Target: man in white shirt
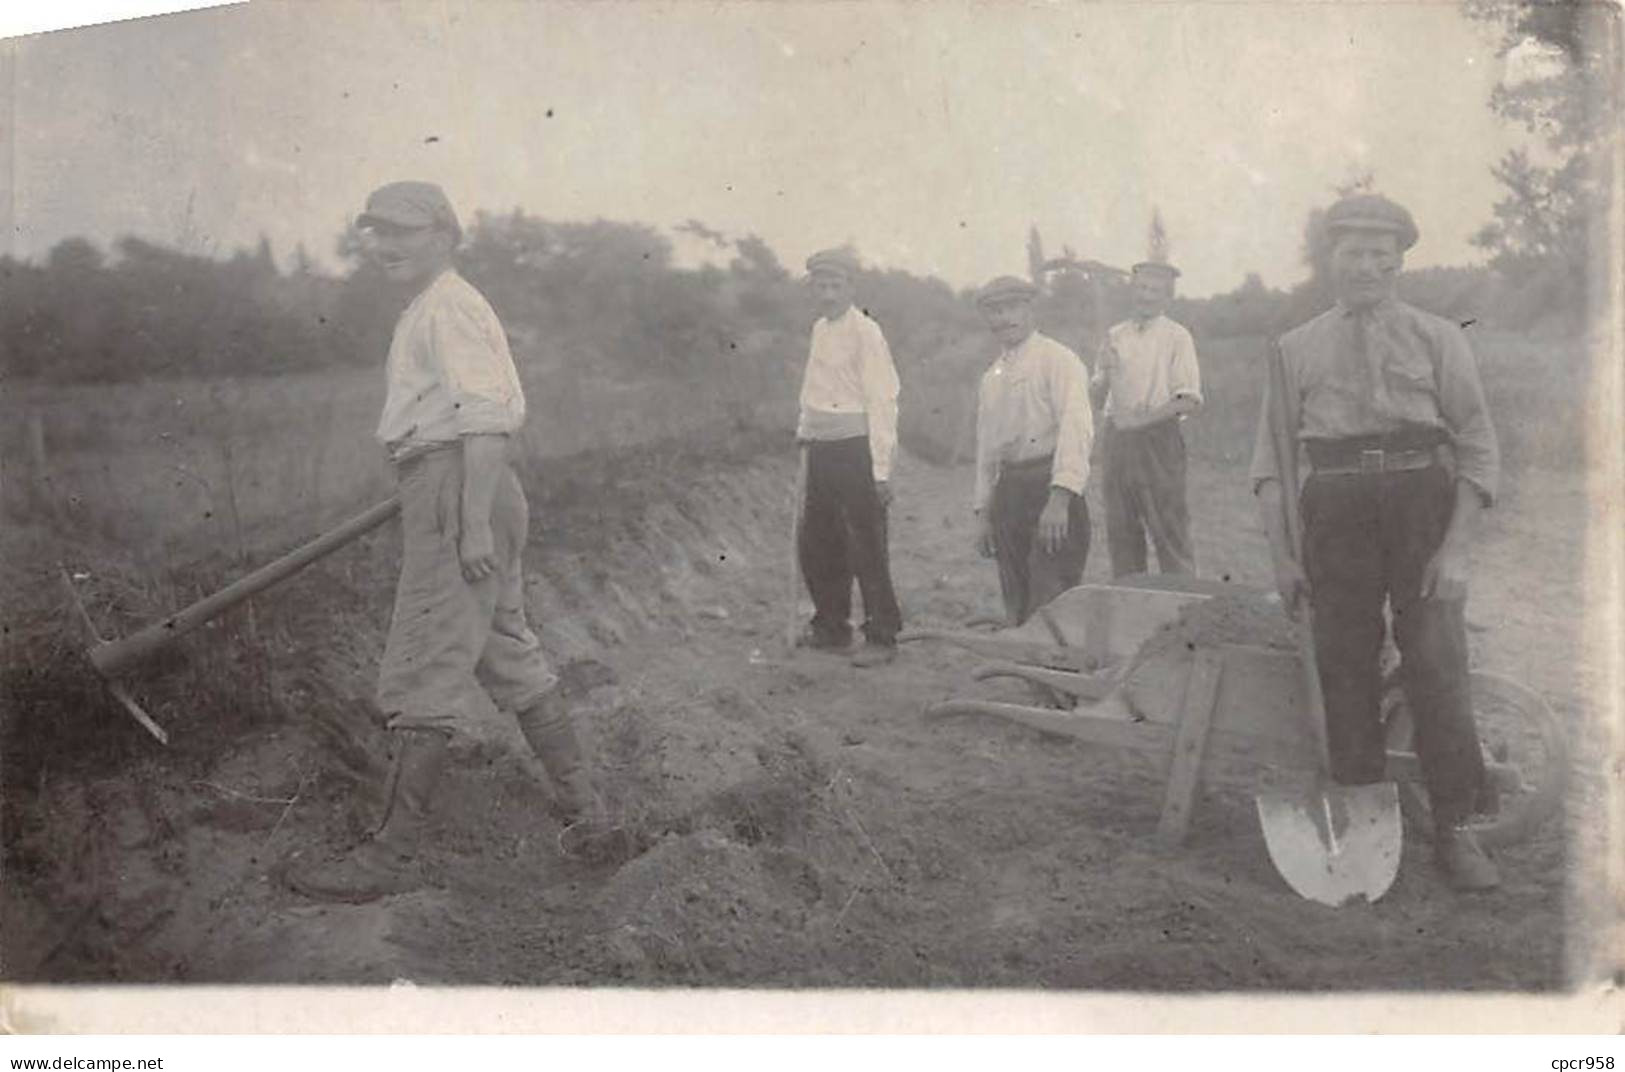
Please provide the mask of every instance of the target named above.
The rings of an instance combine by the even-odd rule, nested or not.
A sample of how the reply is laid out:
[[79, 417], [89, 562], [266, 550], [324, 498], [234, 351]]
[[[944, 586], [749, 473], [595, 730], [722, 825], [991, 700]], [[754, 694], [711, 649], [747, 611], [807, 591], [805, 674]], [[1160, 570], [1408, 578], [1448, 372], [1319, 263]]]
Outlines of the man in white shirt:
[[450, 736], [472, 719], [466, 688], [476, 678], [499, 710], [511, 712], [549, 775], [566, 829], [560, 843], [594, 855], [607, 847], [611, 836], [602, 803], [593, 788], [569, 714], [567, 696], [526, 619], [521, 555], [528, 536], [528, 504], [510, 461], [510, 436], [522, 427], [526, 405], [505, 334], [491, 306], [451, 265], [462, 230], [441, 188], [422, 182], [397, 182], [374, 191], [357, 222], [367, 249], [391, 282], [413, 296], [397, 321], [387, 360], [387, 396], [377, 434], [394, 464], [402, 507], [403, 552], [393, 615], [379, 674], [377, 700], [391, 737], [393, 764], [384, 817], [377, 832], [334, 861], [296, 862], [286, 874], [295, 891], [323, 900], [362, 902], [421, 886], [418, 845], [434, 787], [445, 765]]
[[1156, 549], [1159, 568], [1163, 574], [1196, 574], [1186, 497], [1186, 449], [1180, 422], [1203, 405], [1195, 346], [1188, 329], [1165, 315], [1179, 270], [1162, 262], [1141, 262], [1132, 268], [1132, 317], [1111, 327], [1103, 344], [1092, 387], [1097, 398], [1104, 396], [1104, 495], [1109, 553], [1114, 577], [1144, 573], [1147, 568], [1147, 532]]
[[848, 249], [817, 252], [807, 262], [810, 284], [821, 315], [812, 330], [809, 355], [801, 391], [797, 439], [806, 453], [806, 487], [798, 543], [800, 566], [816, 610], [805, 642], [816, 649], [842, 651], [851, 645], [851, 588], [855, 577], [863, 598], [865, 647], [851, 658], [859, 667], [887, 664], [895, 657], [901, 615], [889, 571], [887, 511], [891, 500], [890, 477], [895, 448], [899, 382], [885, 338], [877, 324], [853, 305], [853, 286], [860, 265]]
[[978, 295], [978, 306], [1003, 351], [984, 374], [979, 386], [974, 507], [978, 520], [978, 552], [996, 559], [1009, 624], [1020, 625], [1044, 604], [1081, 581], [1091, 537], [1089, 512], [1082, 492], [1087, 482], [1093, 427], [1086, 369], [1074, 351], [1035, 330], [1033, 303], [1038, 288], [1024, 280], [1004, 275], [988, 283]]

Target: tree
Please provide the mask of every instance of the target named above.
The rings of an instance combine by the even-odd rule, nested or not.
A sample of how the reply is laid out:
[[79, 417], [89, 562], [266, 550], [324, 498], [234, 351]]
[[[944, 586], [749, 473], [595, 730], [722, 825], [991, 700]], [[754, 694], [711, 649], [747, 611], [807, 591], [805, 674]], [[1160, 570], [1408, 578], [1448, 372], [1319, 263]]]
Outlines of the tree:
[[1538, 155], [1522, 148], [1509, 151], [1491, 170], [1506, 192], [1494, 209], [1494, 219], [1472, 238], [1514, 287], [1541, 291], [1553, 297], [1551, 313], [1577, 317], [1585, 306], [1585, 284], [1592, 255], [1591, 236], [1600, 233], [1611, 185], [1610, 149], [1617, 134], [1619, 101], [1617, 25], [1602, 5], [1566, 0], [1464, 0], [1467, 15], [1499, 30], [1498, 57], [1521, 54], [1520, 72], [1495, 86], [1488, 104], [1494, 112], [1541, 139]]
[[1159, 208], [1154, 206], [1148, 234], [1148, 260], [1157, 263], [1168, 263], [1170, 252], [1169, 238]]

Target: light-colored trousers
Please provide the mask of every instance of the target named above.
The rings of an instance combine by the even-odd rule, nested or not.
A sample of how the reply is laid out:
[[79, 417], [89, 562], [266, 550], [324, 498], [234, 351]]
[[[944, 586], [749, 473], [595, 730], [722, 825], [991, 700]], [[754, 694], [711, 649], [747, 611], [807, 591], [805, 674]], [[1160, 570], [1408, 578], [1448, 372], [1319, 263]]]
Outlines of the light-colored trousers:
[[476, 680], [500, 711], [523, 711], [556, 685], [558, 680], [525, 616], [522, 554], [528, 534], [528, 503], [513, 467], [505, 465], [498, 481], [491, 516], [498, 570], [473, 584], [464, 579], [458, 554], [463, 480], [463, 451], [454, 446], [419, 455], [397, 465], [397, 479], [402, 508], [403, 553], [393, 615], [380, 670], [377, 699], [390, 728], [436, 728], [456, 731], [470, 723], [469, 686]]

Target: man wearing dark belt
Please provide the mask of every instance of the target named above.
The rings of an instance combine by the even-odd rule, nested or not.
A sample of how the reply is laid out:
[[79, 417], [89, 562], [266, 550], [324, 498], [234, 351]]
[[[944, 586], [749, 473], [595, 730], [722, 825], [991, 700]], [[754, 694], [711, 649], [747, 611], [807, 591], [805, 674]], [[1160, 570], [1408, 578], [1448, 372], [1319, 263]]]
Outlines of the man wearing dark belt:
[[550, 778], [565, 827], [560, 846], [594, 856], [613, 843], [604, 807], [592, 784], [570, 713], [570, 698], [526, 620], [522, 564], [529, 524], [527, 500], [510, 462], [510, 437], [524, 422], [525, 400], [503, 328], [486, 299], [451, 266], [462, 231], [444, 191], [429, 182], [397, 182], [374, 191], [357, 223], [367, 249], [389, 280], [412, 297], [397, 321], [386, 364], [387, 394], [377, 434], [393, 462], [401, 504], [402, 560], [392, 618], [379, 673], [377, 700], [391, 738], [393, 764], [382, 822], [370, 836], [334, 860], [294, 863], [285, 876], [298, 893], [324, 900], [361, 902], [414, 889], [424, 882], [419, 860], [433, 792], [446, 764], [450, 738], [478, 717], [468, 706], [468, 687], [476, 678], [498, 709], [512, 714]]
[[889, 569], [887, 511], [891, 500], [890, 477], [895, 446], [899, 382], [885, 338], [877, 324], [852, 304], [859, 266], [856, 257], [844, 248], [816, 252], [807, 262], [810, 284], [821, 315], [813, 328], [801, 393], [797, 438], [806, 454], [806, 485], [798, 547], [801, 568], [816, 611], [804, 642], [816, 649], [845, 651], [852, 642], [851, 593], [855, 577], [863, 598], [865, 647], [850, 658], [856, 666], [877, 666], [893, 661], [902, 620]]
[[1194, 575], [1195, 567], [1186, 497], [1186, 450], [1181, 421], [1203, 405], [1194, 339], [1185, 327], [1165, 315], [1179, 271], [1160, 260], [1135, 264], [1131, 277], [1133, 316], [1109, 329], [1091, 386], [1097, 400], [1103, 398], [1103, 453], [1106, 526], [1113, 576], [1145, 573], [1147, 566], [1147, 533], [1155, 547], [1160, 572]]
[[[1307, 598], [1324, 694], [1332, 774], [1342, 784], [1368, 784], [1384, 778], [1385, 746], [1380, 719], [1380, 659], [1386, 605], [1402, 660], [1402, 679], [1416, 719], [1417, 746], [1435, 820], [1437, 860], [1455, 888], [1480, 891], [1499, 885], [1498, 871], [1465, 824], [1478, 806], [1486, 775], [1471, 706], [1464, 617], [1469, 547], [1481, 511], [1492, 503], [1498, 485], [1498, 447], [1471, 349], [1459, 326], [1396, 300], [1394, 291], [1404, 252], [1418, 240], [1417, 227], [1407, 210], [1382, 196], [1362, 194], [1340, 200], [1325, 215], [1337, 305], [1279, 339], [1291, 433], [1309, 459], [1310, 471], [1301, 489], [1282, 489], [1271, 445], [1267, 391], [1251, 470], [1282, 599], [1293, 614]], [[1303, 524], [1302, 569], [1288, 551], [1280, 495], [1297, 493]]]
[[1004, 275], [988, 283], [978, 295], [978, 307], [1003, 350], [983, 376], [979, 386], [974, 507], [978, 520], [977, 550], [985, 557], [995, 557], [1008, 623], [1019, 626], [1044, 604], [1081, 581], [1090, 542], [1090, 518], [1084, 497], [1093, 427], [1086, 369], [1073, 351], [1035, 330], [1033, 301], [1038, 289], [1026, 280]]

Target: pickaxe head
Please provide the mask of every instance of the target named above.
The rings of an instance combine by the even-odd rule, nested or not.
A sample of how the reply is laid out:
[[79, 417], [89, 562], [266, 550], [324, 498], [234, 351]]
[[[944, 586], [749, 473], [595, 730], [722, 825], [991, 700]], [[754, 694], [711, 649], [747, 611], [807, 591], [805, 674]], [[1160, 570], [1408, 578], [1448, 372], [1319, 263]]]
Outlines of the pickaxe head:
[[76, 630], [85, 644], [89, 662], [110, 693], [141, 726], [161, 743], [167, 745], [169, 735], [139, 705], [120, 682], [107, 674], [95, 654], [107, 644], [97, 632], [72, 579], [65, 567], [58, 568], [71, 608], [70, 616]]

